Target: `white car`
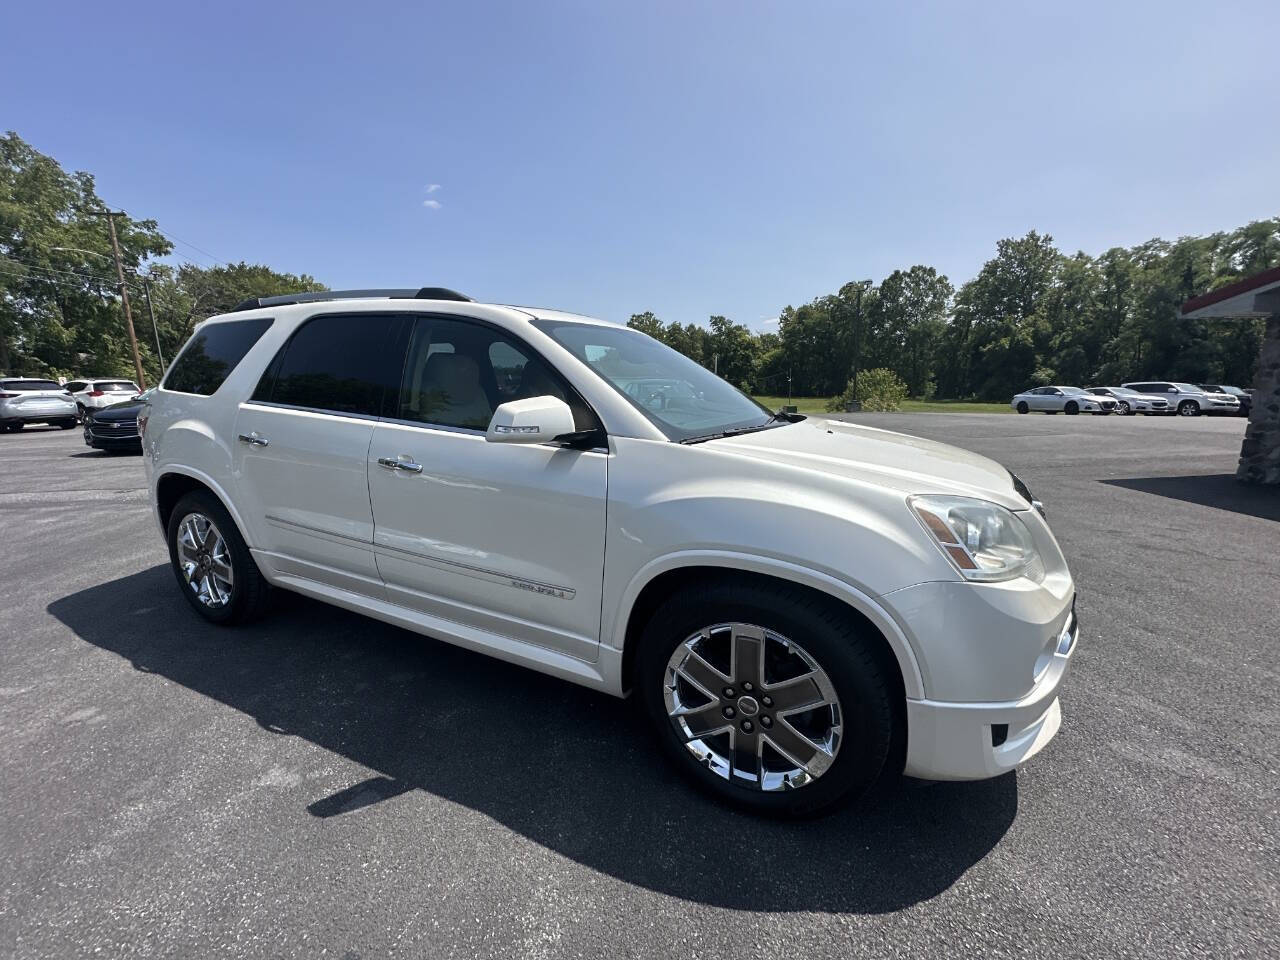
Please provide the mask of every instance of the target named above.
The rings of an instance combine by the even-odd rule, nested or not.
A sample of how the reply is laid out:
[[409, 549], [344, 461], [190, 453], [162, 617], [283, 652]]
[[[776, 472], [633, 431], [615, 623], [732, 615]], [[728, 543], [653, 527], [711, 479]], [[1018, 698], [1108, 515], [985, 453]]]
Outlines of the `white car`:
[[[150, 496], [183, 597], [214, 623], [242, 623], [265, 611], [269, 587], [283, 588], [614, 695], [637, 695], [664, 749], [685, 772], [725, 798], [782, 815], [810, 814], [864, 791], [882, 775], [975, 780], [1011, 771], [1045, 748], [1060, 726], [1059, 694], [1076, 645], [1075, 587], [1062, 553], [1029, 489], [995, 461], [950, 446], [841, 421], [772, 414], [706, 369], [642, 333], [614, 324], [558, 312], [476, 303], [443, 289], [310, 294], [254, 300], [200, 325], [153, 396], [142, 426]], [[630, 390], [637, 379], [687, 384], [689, 390]]]
[[1165, 397], [1144, 394], [1122, 387], [1086, 387], [1088, 392], [1097, 396], [1108, 397], [1115, 400], [1117, 407], [1116, 412], [1123, 417], [1138, 414], [1151, 415], [1174, 413]]
[[76, 425], [76, 409], [73, 401], [65, 389], [54, 381], [44, 378], [9, 377], [0, 379], [0, 432], [18, 432], [28, 424], [43, 423], [69, 429]]
[[1124, 383], [1123, 387], [1145, 394], [1162, 396], [1179, 416], [1197, 416], [1201, 414], [1214, 414], [1239, 415], [1240, 399], [1228, 393], [1213, 393], [1193, 384], [1180, 382], [1158, 381]]
[[63, 388], [75, 399], [79, 415], [83, 418], [86, 412], [103, 409], [114, 404], [132, 399], [141, 393], [139, 386], [130, 380], [100, 378], [102, 379], [80, 379], [67, 382]]
[[1095, 415], [1108, 415], [1116, 411], [1117, 405], [1115, 399], [1097, 396], [1077, 387], [1061, 386], [1044, 386], [1025, 391], [1014, 396], [1010, 404], [1020, 415], [1035, 411], [1051, 414], [1062, 413], [1073, 415], [1083, 412]]

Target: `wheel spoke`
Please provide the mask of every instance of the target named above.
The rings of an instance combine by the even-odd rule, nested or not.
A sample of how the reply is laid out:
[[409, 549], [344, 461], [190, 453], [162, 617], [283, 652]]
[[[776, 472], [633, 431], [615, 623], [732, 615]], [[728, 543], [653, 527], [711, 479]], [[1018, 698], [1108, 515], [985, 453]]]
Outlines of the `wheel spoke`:
[[762, 685], [765, 641], [764, 632], [759, 627], [743, 624], [734, 624], [732, 638], [732, 658], [731, 667], [732, 679], [738, 686], [749, 683], [756, 687]]
[[707, 705], [698, 707], [680, 707], [671, 715], [682, 724], [687, 739], [699, 739], [731, 727], [733, 722], [724, 717], [717, 701]]
[[734, 728], [731, 733], [732, 750], [731, 755], [733, 776], [754, 780], [759, 788], [763, 788], [763, 777], [762, 742], [758, 736], [746, 735]]
[[812, 776], [818, 776], [829, 767], [833, 759], [833, 755], [825, 749], [794, 729], [785, 719], [779, 719], [766, 736], [773, 747]]
[[775, 712], [782, 714], [807, 708], [811, 709], [827, 701], [816, 680], [814, 672], [797, 678], [766, 686], [765, 691], [772, 700]]
[[725, 675], [715, 668], [694, 650], [689, 649], [687, 655], [676, 671], [685, 679], [692, 684], [708, 697], [713, 699], [717, 698], [722, 690], [732, 682], [730, 677]]

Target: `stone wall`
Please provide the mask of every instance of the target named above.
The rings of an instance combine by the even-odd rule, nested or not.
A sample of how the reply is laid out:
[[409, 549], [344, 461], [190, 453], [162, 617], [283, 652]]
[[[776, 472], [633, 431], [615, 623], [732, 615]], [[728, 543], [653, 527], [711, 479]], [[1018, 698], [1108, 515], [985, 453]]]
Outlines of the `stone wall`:
[[1280, 313], [1273, 313], [1268, 321], [1255, 379], [1253, 404], [1237, 472], [1237, 479], [1247, 482], [1280, 485]]

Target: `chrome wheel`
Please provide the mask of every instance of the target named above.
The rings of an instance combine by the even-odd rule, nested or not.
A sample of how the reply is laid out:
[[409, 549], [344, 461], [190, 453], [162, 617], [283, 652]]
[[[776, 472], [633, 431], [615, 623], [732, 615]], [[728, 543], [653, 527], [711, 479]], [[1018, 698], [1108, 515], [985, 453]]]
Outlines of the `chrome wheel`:
[[798, 788], [817, 780], [831, 767], [841, 746], [842, 710], [832, 681], [812, 656], [794, 641], [763, 627], [742, 623], [721, 623], [703, 628], [678, 645], [666, 664], [664, 697], [667, 713], [674, 730], [687, 749], [701, 764], [722, 778], [753, 791], [777, 791]]
[[234, 576], [227, 542], [211, 519], [200, 513], [190, 513], [184, 517], [178, 529], [177, 544], [178, 561], [187, 584], [201, 604], [211, 609], [223, 608], [231, 601], [234, 582]]
[[1129, 403], [1125, 401], [1121, 401], [1118, 405], [1119, 412], [1122, 416], [1126, 416], [1131, 413], [1131, 409]]

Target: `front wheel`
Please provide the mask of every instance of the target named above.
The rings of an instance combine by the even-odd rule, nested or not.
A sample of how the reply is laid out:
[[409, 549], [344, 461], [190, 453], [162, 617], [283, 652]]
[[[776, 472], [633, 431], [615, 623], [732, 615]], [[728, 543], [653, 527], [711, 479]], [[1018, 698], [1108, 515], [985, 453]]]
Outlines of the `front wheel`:
[[69, 418], [58, 421], [57, 426], [61, 429], [65, 430], [74, 428], [78, 425], [78, 421], [74, 418]]
[[1022, 414], [1027, 414], [1029, 411], [1029, 406], [1025, 401], [1021, 401], [1017, 404], [1016, 409], [1017, 413]]
[[1079, 405], [1074, 401], [1069, 401], [1064, 408], [1066, 415], [1077, 415], [1079, 412]]
[[269, 598], [269, 586], [259, 570], [233, 520], [217, 498], [205, 491], [193, 491], [180, 499], [169, 519], [168, 532], [171, 566], [184, 596], [196, 612], [209, 621], [220, 624], [245, 623], [265, 613]]
[[1127, 401], [1120, 401], [1118, 405], [1118, 411], [1121, 416], [1129, 416], [1132, 412], [1130, 405]]
[[648, 623], [640, 641], [634, 680], [642, 706], [665, 752], [687, 776], [723, 799], [762, 813], [795, 817], [816, 815], [867, 791], [883, 772], [895, 729], [889, 683], [866, 628], [836, 603], [785, 588], [767, 590], [724, 582], [678, 593], [666, 602]]
[[1178, 415], [1186, 417], [1193, 417], [1200, 415], [1200, 408], [1198, 403], [1193, 400], [1184, 400], [1178, 405], [1177, 410]]

